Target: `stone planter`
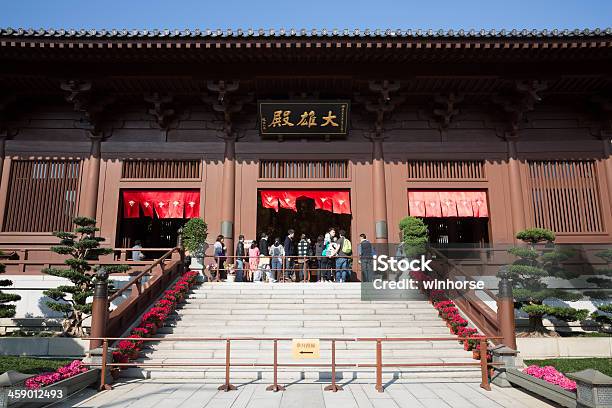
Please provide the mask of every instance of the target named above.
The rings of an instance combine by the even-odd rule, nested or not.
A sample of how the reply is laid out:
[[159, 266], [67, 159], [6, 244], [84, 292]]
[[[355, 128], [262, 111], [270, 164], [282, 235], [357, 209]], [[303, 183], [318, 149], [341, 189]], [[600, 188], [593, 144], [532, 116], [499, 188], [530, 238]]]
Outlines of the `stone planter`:
[[204, 269], [204, 264], [203, 266], [204, 259], [201, 257], [191, 257], [191, 262], [189, 266], [190, 271], [191, 270], [195, 270], [200, 271]]
[[[85, 372], [42, 388], [46, 390], [65, 388], [68, 396], [73, 394], [98, 382], [100, 378], [100, 369], [92, 369]], [[36, 403], [32, 402], [22, 403], [15, 402], [13, 403], [9, 403], [9, 407], [13, 408], [24, 407], [42, 407], [49, 404], [49, 402], [44, 402]]]
[[0, 355], [27, 356], [64, 357], [83, 357], [89, 345], [89, 341], [78, 338], [58, 337], [2, 337], [0, 340]]
[[542, 397], [555, 402], [567, 408], [577, 408], [576, 394], [566, 390], [558, 386], [524, 373], [520, 370], [511, 368], [506, 370], [507, 380], [514, 385], [519, 386]]

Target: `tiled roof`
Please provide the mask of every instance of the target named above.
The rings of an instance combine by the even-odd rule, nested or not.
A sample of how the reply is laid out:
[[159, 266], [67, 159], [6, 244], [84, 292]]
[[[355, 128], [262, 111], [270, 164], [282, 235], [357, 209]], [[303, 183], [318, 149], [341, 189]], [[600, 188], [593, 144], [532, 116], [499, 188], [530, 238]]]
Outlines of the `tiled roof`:
[[157, 29], [145, 30], [123, 29], [42, 29], [35, 29], [11, 28], [0, 28], [0, 36], [23, 38], [83, 38], [87, 39], [106, 38], [177, 38], [239, 38], [258, 37], [265, 38], [298, 37], [330, 38], [337, 37], [352, 38], [350, 37], [364, 38], [368, 37], [377, 38], [506, 38], [575, 38], [612, 36], [612, 28], [578, 29], [545, 29], [541, 30], [515, 29], [466, 30], [398, 29], [288, 29], [281, 28], [277, 29], [185, 29], [181, 30]]

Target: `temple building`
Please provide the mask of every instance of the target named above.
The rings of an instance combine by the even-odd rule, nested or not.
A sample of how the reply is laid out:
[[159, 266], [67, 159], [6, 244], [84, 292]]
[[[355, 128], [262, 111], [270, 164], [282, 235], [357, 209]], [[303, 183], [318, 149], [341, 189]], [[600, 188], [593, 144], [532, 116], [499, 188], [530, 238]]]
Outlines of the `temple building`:
[[[31, 30], [4, 28], [0, 32], [0, 246], [18, 258], [38, 259], [36, 248], [46, 248], [56, 242], [51, 231], [71, 229], [71, 217], [78, 215], [95, 217], [108, 246], [130, 249], [138, 239], [146, 249], [174, 247], [178, 230], [188, 218], [201, 217], [208, 223], [209, 239], [223, 234], [232, 249], [239, 234], [253, 240], [263, 232], [282, 238], [290, 227], [314, 239], [332, 226], [345, 230], [354, 241], [364, 232], [373, 243], [398, 242], [400, 219], [408, 215], [424, 217], [433, 243], [483, 246], [514, 243], [514, 233], [529, 226], [555, 230], [559, 243], [612, 243], [612, 76], [612, 30], [536, 31], [291, 30]], [[39, 274], [40, 265], [25, 265], [20, 272], [9, 266], [7, 273]]]

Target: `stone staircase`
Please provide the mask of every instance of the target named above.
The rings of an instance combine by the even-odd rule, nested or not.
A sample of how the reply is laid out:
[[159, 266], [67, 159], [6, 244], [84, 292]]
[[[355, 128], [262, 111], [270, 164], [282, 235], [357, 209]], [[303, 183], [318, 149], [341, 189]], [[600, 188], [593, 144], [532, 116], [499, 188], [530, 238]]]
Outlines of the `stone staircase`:
[[[373, 302], [360, 300], [360, 283], [337, 284], [333, 283], [205, 283], [195, 289], [156, 336], [165, 338], [182, 337], [259, 337], [309, 338], [404, 337], [450, 337], [447, 327], [424, 297], [406, 301]], [[172, 363], [180, 366], [159, 368], [131, 369], [123, 371], [123, 376], [153, 378], [202, 378], [220, 380], [225, 376], [224, 366], [200, 368], [179, 365], [200, 362], [221, 364], [225, 362], [225, 342], [164, 341], [153, 343], [144, 350], [144, 357], [138, 361], [149, 363]], [[383, 342], [383, 363], [388, 364], [459, 362], [475, 362], [457, 341], [453, 341]], [[479, 367], [420, 367], [398, 368], [384, 368], [384, 378], [447, 377], [479, 377]], [[273, 363], [273, 341], [232, 341], [231, 346], [231, 363]], [[375, 342], [337, 341], [336, 346], [336, 364], [376, 364]], [[287, 381], [305, 379], [322, 380], [331, 378], [331, 368], [309, 367], [279, 367], [279, 380]], [[278, 341], [278, 363], [330, 363], [331, 342], [321, 340], [321, 359], [294, 360], [291, 355], [291, 341]], [[232, 379], [252, 380], [272, 378], [272, 367], [236, 367], [231, 370]], [[342, 379], [375, 378], [374, 368], [362, 367], [338, 367], [336, 376]]]

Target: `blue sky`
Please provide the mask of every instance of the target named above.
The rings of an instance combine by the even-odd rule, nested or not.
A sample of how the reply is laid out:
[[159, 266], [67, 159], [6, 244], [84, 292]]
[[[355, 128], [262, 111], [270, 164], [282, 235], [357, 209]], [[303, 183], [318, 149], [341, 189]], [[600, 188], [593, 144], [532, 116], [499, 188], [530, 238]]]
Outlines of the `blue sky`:
[[104, 0], [0, 0], [0, 26], [46, 28], [246, 28], [404, 28], [566, 28], [605, 27], [612, 26], [612, 0], [491, 0], [487, 1], [463, 0], [416, 1], [384, 0], [365, 1], [311, 0], [292, 1], [254, 0], [247, 1], [227, 0]]

